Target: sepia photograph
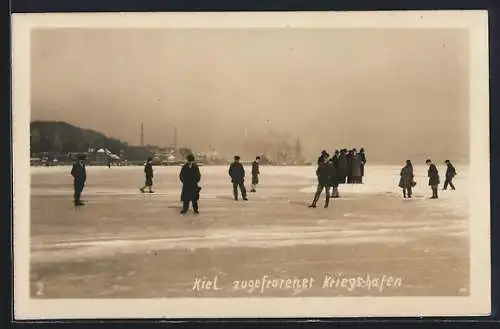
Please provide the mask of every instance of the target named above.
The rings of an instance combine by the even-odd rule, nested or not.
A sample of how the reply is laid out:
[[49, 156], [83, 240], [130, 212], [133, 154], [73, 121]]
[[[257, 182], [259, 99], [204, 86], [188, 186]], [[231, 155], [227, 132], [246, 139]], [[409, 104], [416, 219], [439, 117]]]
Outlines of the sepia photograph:
[[15, 313], [17, 319], [87, 318], [312, 317], [359, 316], [485, 315], [490, 313], [490, 235], [488, 59], [487, 13], [480, 11], [433, 12], [253, 13], [13, 14], [13, 122]]

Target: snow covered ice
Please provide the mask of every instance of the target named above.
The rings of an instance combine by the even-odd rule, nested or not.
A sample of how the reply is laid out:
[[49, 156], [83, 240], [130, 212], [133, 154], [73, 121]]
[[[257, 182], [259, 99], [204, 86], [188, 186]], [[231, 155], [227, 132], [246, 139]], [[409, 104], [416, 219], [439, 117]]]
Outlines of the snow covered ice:
[[[398, 186], [400, 166], [379, 166], [367, 165], [364, 185], [344, 185], [340, 187], [341, 199], [332, 199], [328, 209], [323, 209], [324, 193], [316, 209], [308, 209], [316, 187], [315, 166], [262, 166], [257, 193], [249, 193], [249, 201], [234, 201], [226, 166], [202, 166], [200, 215], [192, 214], [180, 215], [180, 183], [178, 179], [179, 167], [155, 167], [154, 194], [140, 194], [139, 189], [144, 183], [143, 167], [87, 167], [88, 181], [81, 198], [88, 204], [76, 209], [72, 203], [72, 180], [68, 167], [33, 167], [31, 174], [31, 289], [33, 298], [130, 298], [207, 296], [216, 297], [331, 296], [446, 296], [467, 295], [469, 290], [469, 196], [467, 192], [468, 168], [457, 165], [458, 175], [454, 180], [457, 190], [440, 191], [440, 200], [428, 200], [431, 192], [427, 185], [426, 166], [414, 166], [417, 184], [413, 200], [404, 200]], [[316, 282], [310, 290], [294, 293], [288, 290], [250, 291], [234, 290], [232, 283], [236, 280], [254, 280], [264, 275], [277, 278], [312, 277]], [[345, 290], [340, 288], [324, 289], [322, 284], [327, 274], [347, 276], [384, 276], [402, 279], [399, 288]], [[221, 291], [197, 291], [192, 289], [195, 277], [218, 277]], [[34, 294], [41, 281], [44, 287], [44, 296]], [[439, 166], [441, 179], [444, 183], [444, 166]]]

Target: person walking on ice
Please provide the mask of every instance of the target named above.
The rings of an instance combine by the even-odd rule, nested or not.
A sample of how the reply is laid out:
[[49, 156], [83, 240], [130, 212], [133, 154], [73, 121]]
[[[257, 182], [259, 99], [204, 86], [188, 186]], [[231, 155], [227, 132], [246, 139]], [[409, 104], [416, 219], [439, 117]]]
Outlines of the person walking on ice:
[[432, 195], [431, 199], [438, 199], [438, 187], [440, 183], [440, 179], [438, 170], [434, 163], [429, 159], [425, 161], [428, 166], [429, 166], [428, 173], [429, 182], [428, 185], [431, 186], [432, 190]]
[[77, 161], [72, 165], [71, 175], [73, 176], [74, 182], [73, 186], [74, 188], [74, 206], [81, 206], [85, 205], [81, 200], [81, 194], [84, 188], [86, 181], [86, 172], [85, 163], [86, 157], [83, 155], [79, 155]]
[[198, 204], [199, 196], [201, 187], [197, 186], [201, 179], [201, 174], [199, 168], [195, 162], [195, 157], [191, 154], [187, 156], [187, 163], [183, 165], [179, 177], [182, 184], [181, 200], [183, 204], [182, 207], [181, 214], [187, 213], [189, 206], [190, 201], [193, 207], [193, 211], [197, 214], [199, 213]]
[[247, 201], [247, 193], [246, 189], [244, 185], [245, 171], [243, 166], [240, 162], [240, 156], [234, 156], [234, 162], [230, 164], [229, 171], [229, 176], [231, 177], [231, 181], [233, 186], [233, 190], [234, 200], [237, 201], [238, 199], [238, 186], [240, 190], [243, 200]]
[[330, 184], [331, 169], [328, 163], [328, 158], [326, 155], [317, 163], [319, 163], [317, 168], [316, 173], [318, 181], [317, 188], [313, 201], [309, 208], [316, 208], [316, 205], [320, 197], [324, 188], [326, 195], [324, 208], [328, 208], [330, 199], [330, 192], [329, 194]]
[[151, 193], [155, 193], [152, 189], [153, 183], [153, 173], [152, 162], [153, 158], [149, 157], [144, 167], [145, 179], [145, 185], [139, 190], [143, 193], [145, 193], [145, 189], [148, 188], [148, 192]]
[[259, 168], [260, 156], [257, 156], [255, 160], [253, 161], [252, 166], [252, 181], [251, 192], [256, 192], [256, 187], [259, 183], [259, 178], [260, 172]]
[[445, 163], [447, 165], [446, 178], [444, 183], [443, 190], [447, 190], [448, 185], [450, 186], [452, 190], [455, 190], [456, 189], [452, 181], [453, 181], [453, 179], [456, 175], [456, 171], [455, 167], [451, 164], [450, 160], [446, 160]]
[[412, 164], [410, 160], [406, 160], [406, 165], [401, 169], [400, 176], [399, 187], [402, 188], [403, 192], [403, 196], [406, 200], [406, 198], [411, 198], [412, 196], [412, 189], [415, 185], [414, 178], [413, 168]]

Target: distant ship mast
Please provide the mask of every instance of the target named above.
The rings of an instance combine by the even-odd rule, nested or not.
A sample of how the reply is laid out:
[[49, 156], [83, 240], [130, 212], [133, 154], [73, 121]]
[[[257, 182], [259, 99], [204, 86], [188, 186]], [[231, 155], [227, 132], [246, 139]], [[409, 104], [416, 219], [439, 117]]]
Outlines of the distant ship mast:
[[140, 146], [144, 146], [144, 125], [145, 124], [141, 123], [140, 128]]

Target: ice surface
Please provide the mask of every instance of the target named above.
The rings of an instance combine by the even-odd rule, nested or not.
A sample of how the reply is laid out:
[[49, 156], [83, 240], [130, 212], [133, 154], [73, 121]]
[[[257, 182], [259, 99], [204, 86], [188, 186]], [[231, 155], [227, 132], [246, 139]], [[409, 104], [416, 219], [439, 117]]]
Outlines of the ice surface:
[[[180, 167], [155, 167], [154, 194], [141, 194], [138, 189], [144, 182], [143, 167], [87, 167], [88, 182], [83, 194], [86, 206], [75, 209], [72, 204], [72, 181], [69, 167], [33, 167], [31, 177], [31, 260], [32, 264], [31, 279], [33, 287], [40, 281], [44, 282], [45, 297], [190, 297], [194, 292], [190, 289], [194, 276], [225, 274], [227, 281], [270, 274], [277, 276], [314, 276], [320, 281], [324, 273], [332, 271], [362, 275], [369, 273], [388, 274], [403, 277], [405, 284], [398, 290], [385, 290], [383, 295], [462, 295], [468, 292], [468, 220], [467, 168], [457, 167], [456, 191], [440, 191], [440, 200], [430, 200], [425, 166], [414, 166], [417, 184], [413, 200], [403, 200], [398, 185], [400, 166], [367, 166], [365, 184], [340, 186], [341, 199], [331, 199], [330, 208], [324, 209], [322, 196], [316, 210], [308, 208], [316, 186], [315, 167], [303, 166], [274, 167], [262, 166], [258, 193], [249, 193], [249, 202], [232, 200], [232, 190], [226, 166], [202, 166], [201, 214], [179, 215], [180, 184], [178, 178]], [[344, 292], [316, 288], [301, 295], [320, 296], [336, 296]], [[196, 292], [198, 296], [248, 296], [244, 293], [224, 290], [224, 293]], [[273, 291], [265, 296], [289, 296], [290, 292]], [[444, 167], [440, 167], [441, 179], [444, 183]], [[369, 292], [357, 291], [349, 294], [363, 295]]]

